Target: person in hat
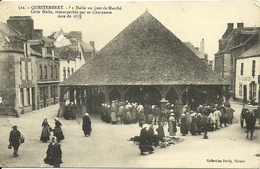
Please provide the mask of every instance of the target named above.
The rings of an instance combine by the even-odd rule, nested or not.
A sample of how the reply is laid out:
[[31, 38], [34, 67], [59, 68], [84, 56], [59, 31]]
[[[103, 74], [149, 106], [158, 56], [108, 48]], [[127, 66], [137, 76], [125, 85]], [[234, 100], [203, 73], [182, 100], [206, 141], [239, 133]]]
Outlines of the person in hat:
[[48, 159], [48, 164], [54, 167], [55, 168], [59, 168], [61, 163], [63, 163], [62, 160], [62, 153], [61, 146], [58, 142], [57, 144], [57, 140], [55, 136], [52, 136], [51, 141], [51, 142], [48, 146], [48, 148], [46, 152], [46, 159]]
[[197, 119], [197, 115], [195, 112], [190, 115], [191, 119], [190, 133], [193, 135], [196, 135], [197, 131], [198, 133]]
[[151, 145], [150, 143], [152, 142], [151, 139], [150, 135], [148, 131], [149, 129], [149, 125], [147, 124], [143, 124], [143, 127], [140, 132], [140, 142], [139, 147], [141, 155], [145, 155], [144, 152], [149, 152], [151, 154], [153, 153], [154, 149]]
[[19, 156], [18, 154], [18, 150], [20, 145], [20, 141], [19, 140], [21, 136], [21, 134], [19, 130], [17, 130], [18, 125], [17, 127], [15, 124], [12, 128], [14, 129], [10, 132], [9, 139], [9, 145], [11, 145], [12, 146], [14, 150], [13, 155], [15, 157]]
[[90, 136], [92, 129], [91, 125], [91, 121], [89, 117], [89, 115], [90, 114], [86, 113], [85, 114], [83, 117], [82, 130], [84, 131], [84, 135], [87, 137]]
[[176, 121], [174, 117], [174, 113], [171, 112], [170, 115], [168, 122], [168, 131], [170, 136], [175, 136], [177, 131], [176, 125]]
[[47, 118], [45, 117], [42, 123], [42, 131], [40, 139], [42, 142], [47, 142], [47, 140], [50, 140], [50, 127], [48, 123]]
[[184, 113], [181, 115], [181, 122], [180, 129], [182, 136], [185, 136], [185, 134], [188, 134], [188, 129], [186, 123], [186, 117]]
[[207, 133], [209, 129], [209, 118], [207, 114], [207, 112], [203, 112], [205, 113], [203, 114], [201, 119], [204, 132], [204, 137], [202, 138], [207, 139], [208, 139]]
[[64, 139], [64, 137], [63, 133], [61, 129], [62, 124], [61, 123], [57, 117], [55, 117], [54, 120], [55, 122], [55, 126], [53, 130], [53, 134], [57, 139], [58, 143], [59, 142]]

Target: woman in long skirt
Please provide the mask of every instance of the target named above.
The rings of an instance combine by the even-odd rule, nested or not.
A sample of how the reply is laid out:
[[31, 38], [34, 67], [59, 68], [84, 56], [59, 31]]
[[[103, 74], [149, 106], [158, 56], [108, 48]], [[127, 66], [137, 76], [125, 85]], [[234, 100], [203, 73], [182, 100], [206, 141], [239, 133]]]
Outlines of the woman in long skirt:
[[171, 136], [175, 136], [177, 131], [175, 118], [174, 117], [174, 113], [171, 113], [169, 118], [168, 125], [169, 129], [168, 127], [169, 135]]
[[58, 142], [61, 142], [59, 141], [64, 140], [64, 136], [62, 131], [61, 128], [62, 124], [61, 123], [57, 117], [54, 118], [55, 122], [55, 126], [53, 132], [54, 136], [56, 137]]
[[40, 139], [41, 141], [46, 142], [49, 140], [50, 140], [50, 134], [49, 125], [46, 117], [45, 117], [42, 123], [42, 131]]

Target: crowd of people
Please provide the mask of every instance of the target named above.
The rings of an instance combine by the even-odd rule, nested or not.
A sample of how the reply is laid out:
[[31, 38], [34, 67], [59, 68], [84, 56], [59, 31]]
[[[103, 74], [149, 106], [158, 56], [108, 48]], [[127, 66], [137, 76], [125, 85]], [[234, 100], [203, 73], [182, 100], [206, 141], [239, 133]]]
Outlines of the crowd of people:
[[[156, 105], [149, 105], [147, 104], [143, 105], [135, 103], [125, 102], [119, 102], [116, 100], [109, 104], [102, 104], [100, 111], [100, 116], [103, 121], [114, 125], [117, 124], [137, 124], [142, 128], [140, 132], [140, 142], [139, 147], [141, 155], [145, 155], [145, 152], [152, 154], [154, 150], [153, 146], [158, 146], [159, 142], [163, 142], [164, 136], [165, 138], [164, 127], [167, 126], [169, 137], [174, 137], [178, 131], [183, 136], [190, 134], [194, 136], [203, 134], [203, 139], [208, 139], [207, 135], [208, 131], [212, 132], [233, 123], [234, 111], [230, 104], [226, 104], [220, 105], [216, 104], [204, 105], [200, 105], [196, 107], [188, 105], [184, 105], [182, 108], [169, 103], [166, 104], [165, 108], [161, 108]], [[47, 118], [44, 118], [42, 124], [42, 130], [40, 140], [43, 142], [51, 141], [46, 152], [45, 162], [55, 167], [60, 167], [62, 154], [60, 142], [65, 139], [61, 128], [62, 124], [56, 116], [54, 119], [56, 125], [52, 128], [49, 124]], [[254, 113], [243, 107], [242, 111], [242, 115], [246, 122], [247, 134], [251, 133], [250, 137], [252, 140], [256, 118]], [[18, 157], [18, 150], [20, 142], [21, 133], [17, 130], [17, 126], [14, 125], [9, 137], [9, 141], [14, 150], [13, 156]], [[91, 121], [87, 112], [82, 119], [82, 129], [86, 137], [90, 136], [92, 130], [91, 125]], [[71, 119], [75, 117], [73, 115], [67, 118]], [[154, 129], [155, 125], [159, 126], [155, 129]], [[71, 104], [69, 105], [73, 107], [75, 105]], [[53, 136], [51, 136], [51, 132], [53, 132]]]

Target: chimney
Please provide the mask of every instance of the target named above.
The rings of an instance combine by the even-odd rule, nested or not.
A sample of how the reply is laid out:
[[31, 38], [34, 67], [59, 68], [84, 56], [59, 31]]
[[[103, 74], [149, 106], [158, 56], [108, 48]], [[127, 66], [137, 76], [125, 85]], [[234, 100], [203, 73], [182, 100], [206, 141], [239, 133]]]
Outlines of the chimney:
[[34, 34], [33, 39], [42, 39], [43, 34], [43, 30], [41, 29], [34, 29]]
[[244, 27], [244, 23], [237, 23], [237, 28], [243, 28]]
[[33, 34], [34, 30], [34, 22], [32, 18], [30, 17], [32, 16], [10, 16], [8, 20], [7, 19], [7, 24], [22, 34], [25, 34], [29, 40], [32, 40], [33, 38], [34, 32]]
[[94, 49], [95, 49], [95, 45], [94, 41], [89, 41], [89, 43], [93, 48]]
[[234, 25], [234, 23], [227, 23], [227, 29], [233, 29]]
[[203, 38], [200, 44], [200, 58], [203, 59], [204, 59], [204, 40]]

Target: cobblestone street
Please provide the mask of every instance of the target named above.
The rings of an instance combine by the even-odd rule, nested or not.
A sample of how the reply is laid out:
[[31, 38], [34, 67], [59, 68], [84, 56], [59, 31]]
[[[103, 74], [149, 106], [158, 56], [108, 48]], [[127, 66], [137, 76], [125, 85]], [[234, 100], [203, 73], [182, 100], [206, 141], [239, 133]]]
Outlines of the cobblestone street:
[[[202, 136], [193, 136], [189, 134], [186, 136], [181, 136], [179, 127], [177, 130], [177, 136], [186, 140], [176, 145], [170, 145], [165, 148], [155, 147], [155, 154], [141, 156], [137, 145], [132, 142], [127, 140], [134, 136], [139, 135], [140, 131], [138, 124], [132, 124], [128, 125], [122, 124], [113, 125], [102, 122], [98, 116], [90, 115], [93, 131], [90, 137], [85, 137], [81, 128], [82, 120], [80, 116], [75, 120], [67, 120], [60, 118], [65, 138], [61, 143], [61, 147], [63, 152], [62, 157], [63, 163], [60, 167], [124, 167], [139, 168], [143, 167], [150, 168], [167, 168], [171, 167], [178, 168], [182, 167], [189, 168], [260, 168], [260, 157], [255, 156], [260, 153], [259, 140], [260, 142], [260, 126], [257, 122], [253, 140], [246, 139], [245, 128], [241, 128], [238, 119], [242, 105], [239, 103], [231, 102], [232, 107], [236, 110], [234, 123], [217, 131], [208, 133], [209, 139], [205, 140]], [[40, 142], [41, 124], [44, 117], [47, 117], [50, 125], [54, 126], [54, 118], [57, 114], [59, 106], [56, 105], [23, 115], [19, 118], [11, 117], [0, 117], [0, 125], [1, 127], [0, 140], [1, 149], [0, 154], [0, 167], [52, 167], [42, 162], [45, 157], [48, 144]], [[17, 124], [19, 129], [25, 137], [25, 143], [20, 146], [18, 159], [12, 156], [13, 150], [7, 149], [9, 133], [13, 124]], [[165, 134], [168, 135], [167, 130], [168, 126], [164, 126]], [[212, 160], [220, 160], [223, 162], [212, 162]]]

